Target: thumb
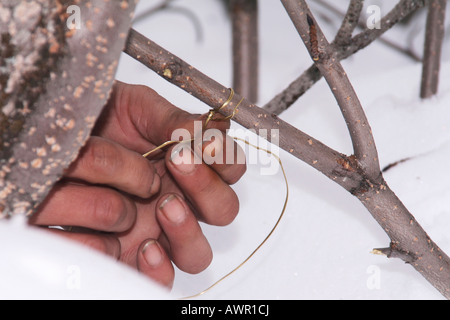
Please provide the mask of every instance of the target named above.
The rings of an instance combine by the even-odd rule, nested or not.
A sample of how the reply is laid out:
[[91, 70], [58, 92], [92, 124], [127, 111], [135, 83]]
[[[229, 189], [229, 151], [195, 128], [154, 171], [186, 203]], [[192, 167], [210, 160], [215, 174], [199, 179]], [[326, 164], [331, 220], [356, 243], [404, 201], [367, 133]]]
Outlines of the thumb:
[[[161, 96], [153, 90], [143, 85], [131, 85], [116, 81], [110, 100], [100, 120], [96, 129], [96, 133], [120, 143], [124, 146], [140, 152], [149, 150], [149, 144], [156, 146], [171, 140], [172, 134], [176, 129], [185, 129], [194, 137], [195, 120], [204, 122], [205, 117], [191, 114], [175, 106]], [[208, 127], [215, 127], [223, 131], [229, 128], [229, 121], [223, 122], [214, 122]]]

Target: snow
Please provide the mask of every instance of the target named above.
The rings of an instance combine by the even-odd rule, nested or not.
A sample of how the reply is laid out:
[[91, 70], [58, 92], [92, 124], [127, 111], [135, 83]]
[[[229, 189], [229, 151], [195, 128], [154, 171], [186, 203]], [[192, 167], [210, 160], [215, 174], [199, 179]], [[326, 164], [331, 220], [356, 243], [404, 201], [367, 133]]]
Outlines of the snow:
[[158, 287], [152, 282], [144, 278], [129, 267], [115, 261], [111, 258], [88, 249], [70, 241], [27, 225], [25, 217], [17, 216], [6, 222], [2, 221], [0, 225], [2, 261], [0, 268], [0, 299], [5, 300], [14, 299], [160, 299], [169, 298], [168, 292]]
[[[280, 154], [288, 176], [291, 196], [285, 216], [277, 230], [264, 247], [242, 268], [201, 297], [207, 299], [442, 299], [441, 295], [411, 267], [398, 260], [392, 260], [369, 253], [373, 248], [389, 246], [389, 239], [363, 206], [347, 192], [307, 165], [281, 150]], [[272, 176], [262, 176], [258, 165], [250, 165], [246, 176], [234, 187], [241, 200], [240, 216], [229, 226], [221, 228], [202, 225], [214, 251], [214, 260], [210, 267], [199, 275], [188, 275], [177, 270], [174, 288], [169, 294], [131, 269], [89, 250], [26, 227], [18, 220], [0, 222], [0, 250], [6, 253], [6, 262], [0, 265], [0, 298], [48, 298], [178, 298], [197, 293], [208, 287], [244, 260], [266, 236], [276, 221], [283, 205], [285, 194], [284, 180], [280, 172]], [[374, 134], [382, 166], [407, 158], [411, 159], [392, 168], [384, 177], [435, 242], [446, 252], [450, 253], [450, 237], [447, 232], [450, 221], [450, 175], [448, 167], [450, 152], [450, 41], [446, 41], [439, 96], [426, 101], [419, 100], [421, 65], [379, 43], [374, 44], [343, 63], [366, 112]], [[231, 86], [230, 24], [219, 1], [192, 0], [187, 2], [176, 1], [176, 6], [189, 6], [202, 24], [203, 41], [198, 43], [192, 21], [173, 10], [157, 14], [135, 25], [136, 29], [224, 85]], [[311, 64], [311, 60], [279, 1], [260, 1], [261, 65], [260, 82], [261, 92], [259, 104], [262, 105], [283, 89]], [[322, 80], [280, 117], [339, 151], [351, 154], [351, 144], [342, 116], [326, 83]], [[124, 54], [116, 77], [121, 81], [148, 85], [179, 107], [195, 113], [205, 113], [208, 107], [167, 82]], [[414, 33], [414, 49], [420, 53], [424, 29], [415, 24], [410, 31], [405, 27], [396, 27], [385, 36], [390, 39], [404, 39], [405, 30]], [[333, 24], [323, 24], [327, 36], [332, 37], [335, 31]], [[139, 13], [152, 6], [154, 2], [142, 1], [138, 9]], [[81, 270], [81, 285], [69, 281]], [[381, 1], [367, 1], [366, 6]], [[321, 10], [316, 4], [312, 10]]]

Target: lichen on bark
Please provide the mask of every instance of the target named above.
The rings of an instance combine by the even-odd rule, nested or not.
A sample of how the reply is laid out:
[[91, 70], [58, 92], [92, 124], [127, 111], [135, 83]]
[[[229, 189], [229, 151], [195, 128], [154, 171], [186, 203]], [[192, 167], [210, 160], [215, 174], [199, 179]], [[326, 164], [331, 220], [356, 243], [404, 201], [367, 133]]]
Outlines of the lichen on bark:
[[[0, 192], [0, 217], [19, 213], [31, 215], [45, 198], [53, 186], [63, 175], [64, 171], [77, 156], [79, 151], [89, 137], [96, 121], [107, 101], [113, 84], [118, 63], [132, 21], [136, 0], [109, 1], [101, 0], [14, 0], [0, 3]], [[72, 4], [79, 8], [82, 23], [79, 29], [67, 26], [69, 20], [67, 10]]]
[[45, 84], [52, 71], [56, 69], [58, 61], [64, 51], [65, 45], [65, 33], [63, 28], [55, 27], [61, 24], [65, 13], [64, 6], [58, 1], [24, 1], [15, 0], [0, 4], [0, 36], [2, 49], [0, 53], [0, 103], [2, 107], [0, 111], [0, 159], [8, 159], [8, 150], [14, 143], [24, 124], [26, 115], [30, 113], [37, 99], [45, 90]]

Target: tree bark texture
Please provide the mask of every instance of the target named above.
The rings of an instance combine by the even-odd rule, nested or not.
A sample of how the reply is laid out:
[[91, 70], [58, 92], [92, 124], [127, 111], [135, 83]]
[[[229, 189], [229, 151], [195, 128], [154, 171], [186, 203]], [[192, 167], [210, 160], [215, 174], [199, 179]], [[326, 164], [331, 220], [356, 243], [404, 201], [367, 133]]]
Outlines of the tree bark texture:
[[344, 46], [348, 46], [351, 42], [353, 35], [354, 30], [358, 27], [360, 18], [364, 3], [364, 0], [351, 0], [346, 14], [345, 15], [341, 26], [336, 36], [334, 41], [336, 45], [343, 47]]
[[[381, 29], [366, 29], [353, 37], [350, 43], [344, 46], [334, 43], [335, 47], [336, 59], [343, 60], [365, 48], [394, 26], [417, 10], [425, 6], [426, 0], [400, 0], [398, 4], [381, 20]], [[296, 79], [284, 90], [267, 103], [263, 107], [270, 112], [279, 115], [286, 110], [293, 104], [309, 89], [323, 77], [315, 65], [313, 65]]]
[[358, 97], [341, 64], [333, 47], [328, 42], [320, 28], [312, 17], [312, 13], [303, 1], [299, 1], [305, 5], [299, 5], [294, 1], [289, 1], [281, 0], [302, 39], [311, 54], [316, 66], [327, 82], [340, 108], [343, 115], [350, 134], [356, 159], [370, 177], [375, 178], [380, 175], [380, 166], [377, 152], [371, 129]]
[[439, 85], [440, 67], [442, 48], [445, 32], [445, 21], [447, 0], [430, 0], [428, 6], [428, 14], [426, 28], [424, 51], [423, 66], [421, 90], [421, 98], [424, 99], [429, 98], [437, 94]]
[[[366, 207], [375, 219], [383, 228], [391, 240], [389, 256], [398, 257], [409, 263], [443, 294], [446, 298], [450, 298], [450, 258], [440, 251], [439, 247], [434, 243], [386, 183], [380, 170], [378, 159], [367, 159], [366, 153], [374, 157], [378, 157], [373, 136], [361, 105], [344, 70], [335, 56], [333, 47], [327, 41], [317, 25], [312, 28], [313, 22], [312, 14], [305, 0], [281, 0], [286, 10], [310, 53], [314, 57], [314, 49], [311, 42], [311, 33], [316, 32], [317, 41], [323, 50], [319, 59], [313, 59], [324, 77], [337, 100], [350, 131], [354, 146], [357, 165], [352, 167], [361, 172], [361, 176], [367, 177], [365, 189], [359, 189], [355, 195]], [[365, 153], [357, 152], [361, 147], [360, 143], [355, 144], [355, 140], [366, 144], [362, 146]]]
[[[346, 21], [347, 19], [351, 23], [353, 20], [358, 9], [358, 4], [354, 5], [355, 4], [350, 3], [347, 13], [343, 12], [338, 8], [334, 5], [330, 4], [327, 0], [316, 0], [316, 2], [334, 14], [343, 18], [344, 18], [343, 23], [341, 29], [345, 27]], [[417, 63], [422, 61], [422, 57], [420, 57], [411, 49], [405, 48], [395, 40], [386, 39], [382, 35], [376, 40], [390, 48], [403, 54]], [[367, 22], [360, 20], [357, 21], [357, 27], [362, 30], [365, 30], [367, 27]], [[339, 41], [339, 31], [334, 41], [336, 45]], [[408, 17], [399, 22], [405, 21], [411, 18], [414, 14], [410, 14]]]
[[[0, 140], [0, 216], [8, 216], [17, 213], [31, 214], [46, 196], [56, 181], [60, 179], [64, 171], [76, 157], [87, 139], [95, 122], [107, 100], [113, 83], [118, 62], [130, 27], [136, 1], [87, 1], [13, 0], [0, 3]], [[66, 23], [68, 16], [67, 7], [74, 4], [80, 9], [81, 29], [69, 29]]]
[[233, 53], [233, 86], [234, 90], [253, 102], [257, 102], [258, 98], [258, 81], [259, 77], [258, 66], [259, 57], [258, 42], [258, 0], [232, 0], [230, 3], [230, 8], [232, 20], [232, 33], [233, 43], [232, 47]]

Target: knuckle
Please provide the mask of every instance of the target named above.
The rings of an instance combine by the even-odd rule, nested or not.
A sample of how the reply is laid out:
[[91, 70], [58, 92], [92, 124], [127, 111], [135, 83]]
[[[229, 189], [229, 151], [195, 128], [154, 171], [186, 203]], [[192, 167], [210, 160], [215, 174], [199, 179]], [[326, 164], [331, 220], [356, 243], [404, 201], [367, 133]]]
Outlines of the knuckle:
[[99, 139], [91, 139], [88, 143], [83, 159], [84, 165], [90, 168], [92, 171], [108, 175], [113, 174], [117, 169], [121, 167], [121, 158], [115, 147], [111, 144], [105, 142]]
[[[215, 183], [218, 181], [207, 181], [205, 180], [203, 184], [199, 181], [198, 192], [203, 194], [203, 198], [206, 199], [201, 206], [201, 208], [198, 208], [207, 224], [218, 226], [226, 226], [232, 223], [236, 217], [239, 211], [239, 200], [232, 188], [227, 185], [220, 183]], [[218, 201], [207, 201], [211, 199], [214, 198]]]
[[112, 231], [119, 231], [111, 229], [124, 228], [129, 225], [124, 225], [126, 215], [127, 207], [123, 198], [118, 194], [112, 192], [99, 197], [95, 197], [93, 207], [93, 213], [98, 224], [105, 229]]
[[[130, 96], [131, 95], [137, 94], [137, 96], [142, 95], [140, 96], [147, 95], [148, 98], [158, 98], [159, 96], [159, 94], [154, 90], [147, 86], [143, 85], [136, 85], [134, 86], [135, 90], [136, 90], [135, 92], [131, 90], [129, 92]], [[133, 87], [129, 87], [132, 88], [134, 88]]]
[[233, 192], [227, 197], [230, 198], [226, 201], [223, 201], [223, 205], [216, 212], [216, 214], [211, 217], [211, 224], [218, 226], [226, 226], [230, 224], [234, 221], [237, 216], [239, 212], [239, 201], [235, 193]]
[[237, 201], [228, 204], [227, 209], [224, 213], [220, 218], [218, 226], [226, 226], [230, 224], [234, 221], [238, 214], [239, 210], [239, 202]]
[[136, 181], [134, 183], [139, 194], [136, 195], [146, 198], [152, 196], [156, 192], [158, 188], [154, 186], [156, 177], [156, 171], [153, 165], [148, 161], [142, 158], [142, 165], [137, 165], [133, 168], [135, 168], [135, 179], [132, 179], [132, 181]]
[[131, 107], [135, 103], [137, 98], [142, 97], [149, 99], [154, 99], [157, 94], [155, 91], [148, 87], [143, 85], [131, 85], [127, 84], [127, 85], [124, 84], [120, 86], [120, 95], [118, 95], [119, 100], [118, 103], [119, 106], [126, 106]]
[[229, 173], [226, 175], [225, 180], [229, 185], [231, 185], [235, 184], [243, 177], [247, 170], [247, 168], [246, 164], [236, 164], [231, 168]]
[[227, 140], [226, 153], [226, 166], [220, 170], [222, 170], [221, 175], [225, 182], [232, 185], [238, 182], [243, 176], [247, 170], [246, 157], [245, 153], [241, 146], [234, 141], [231, 137], [232, 141], [230, 144]]

